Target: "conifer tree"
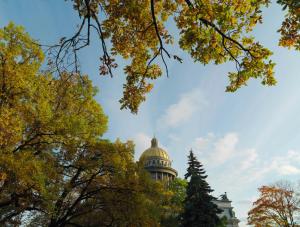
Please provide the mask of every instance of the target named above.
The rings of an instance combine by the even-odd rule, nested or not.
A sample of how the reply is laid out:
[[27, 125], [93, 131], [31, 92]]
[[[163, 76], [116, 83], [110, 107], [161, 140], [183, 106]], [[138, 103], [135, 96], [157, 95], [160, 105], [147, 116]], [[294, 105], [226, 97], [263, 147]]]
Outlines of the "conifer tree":
[[187, 188], [187, 193], [184, 205], [184, 211], [182, 215], [181, 222], [182, 227], [191, 227], [189, 226], [198, 227], [214, 227], [218, 225], [220, 221], [217, 215], [221, 211], [213, 201], [215, 198], [209, 193], [213, 192], [209, 185], [206, 181], [207, 175], [206, 175], [202, 165], [197, 159], [194, 155], [193, 151], [191, 149], [188, 159], [188, 165], [187, 172], [184, 177], [189, 180]]

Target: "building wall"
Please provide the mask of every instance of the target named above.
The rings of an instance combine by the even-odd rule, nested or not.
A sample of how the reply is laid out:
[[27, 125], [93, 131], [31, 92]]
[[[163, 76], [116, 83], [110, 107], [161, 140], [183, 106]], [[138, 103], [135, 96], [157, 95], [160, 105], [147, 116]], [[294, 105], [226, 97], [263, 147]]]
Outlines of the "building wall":
[[238, 227], [239, 220], [237, 219], [233, 210], [233, 207], [231, 205], [231, 201], [230, 201], [217, 200], [213, 202], [223, 211], [221, 214], [217, 215], [221, 218], [225, 216], [227, 219], [227, 227]]

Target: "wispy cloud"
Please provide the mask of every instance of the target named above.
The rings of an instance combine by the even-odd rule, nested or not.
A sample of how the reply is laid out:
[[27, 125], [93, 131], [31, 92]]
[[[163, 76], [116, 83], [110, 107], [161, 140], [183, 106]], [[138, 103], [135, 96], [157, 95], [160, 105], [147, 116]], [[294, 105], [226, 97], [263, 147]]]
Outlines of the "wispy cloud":
[[202, 151], [208, 148], [208, 147], [213, 140], [215, 136], [213, 133], [208, 133], [207, 136], [203, 137], [199, 137], [195, 138], [194, 142], [192, 144], [193, 149], [196, 150], [196, 151], [201, 153], [201, 151]]
[[[271, 156], [266, 160], [264, 154], [259, 152], [254, 148], [246, 148], [240, 147], [239, 135], [235, 132], [230, 132], [221, 137], [217, 137], [212, 133], [204, 137], [198, 137], [194, 139], [193, 146], [194, 151], [200, 156], [202, 161], [207, 162], [210, 168], [218, 168], [220, 164], [228, 164], [227, 168], [232, 177], [235, 173], [239, 174], [246, 171], [252, 176], [245, 178], [247, 181], [261, 179], [267, 176], [271, 173], [275, 173], [279, 176], [283, 176], [300, 174], [300, 152], [294, 150], [290, 150], [284, 153]], [[245, 174], [241, 174], [241, 178], [244, 178]], [[229, 166], [234, 166], [234, 168], [229, 168]], [[224, 169], [225, 173], [226, 169]]]
[[238, 169], [244, 170], [249, 169], [254, 164], [258, 157], [258, 155], [256, 149], [250, 148], [252, 149], [247, 149], [243, 154], [244, 157], [242, 161], [241, 162], [240, 168]]
[[217, 165], [225, 162], [232, 157], [233, 154], [236, 153], [236, 146], [239, 140], [238, 137], [237, 133], [228, 133], [222, 138], [215, 142], [215, 151], [212, 153], [211, 158], [212, 160], [213, 158]]
[[203, 137], [199, 137], [195, 138], [192, 144], [194, 152], [200, 155], [201, 157], [202, 162], [203, 160], [211, 165], [218, 165], [222, 164], [235, 157], [235, 154], [240, 155], [240, 152], [237, 151], [237, 145], [239, 141], [239, 139], [238, 134], [234, 132], [230, 132], [221, 137], [217, 137], [214, 133], [210, 133]]
[[293, 175], [298, 174], [300, 173], [300, 164], [299, 166], [300, 158], [300, 152], [298, 152], [294, 150], [290, 150], [285, 154], [274, 156], [267, 162], [261, 162], [259, 166], [260, 167], [255, 168], [257, 169], [256, 173], [257, 177], [262, 177], [270, 173], [274, 173], [275, 172], [281, 176]]
[[176, 127], [187, 121], [192, 117], [195, 112], [199, 113], [199, 109], [200, 111], [207, 103], [207, 102], [204, 98], [199, 89], [197, 89], [181, 95], [178, 101], [168, 107], [158, 121], [159, 128], [164, 127]]

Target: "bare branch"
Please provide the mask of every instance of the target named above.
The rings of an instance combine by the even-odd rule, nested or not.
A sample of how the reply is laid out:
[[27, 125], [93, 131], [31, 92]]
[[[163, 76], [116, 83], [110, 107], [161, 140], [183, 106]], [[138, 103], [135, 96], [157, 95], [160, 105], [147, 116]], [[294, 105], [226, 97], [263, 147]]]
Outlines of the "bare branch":
[[[155, 9], [155, 5], [154, 0], [151, 0], [151, 14], [156, 34], [160, 44], [159, 51], [160, 54], [163, 62], [164, 63], [167, 75], [167, 77], [169, 76], [168, 72], [168, 68], [163, 55], [164, 53], [170, 58], [171, 56], [168, 51], [164, 48], [163, 42], [160, 35], [157, 22], [156, 20]], [[151, 62], [159, 55], [155, 54], [153, 58], [152, 58], [150, 62]]]

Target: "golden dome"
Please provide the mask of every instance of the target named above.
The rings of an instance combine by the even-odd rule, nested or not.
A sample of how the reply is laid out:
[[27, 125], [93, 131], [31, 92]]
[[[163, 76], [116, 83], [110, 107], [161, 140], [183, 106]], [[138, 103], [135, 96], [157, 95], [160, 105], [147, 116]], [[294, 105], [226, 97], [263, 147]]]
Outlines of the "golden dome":
[[155, 138], [154, 137], [151, 141], [151, 147], [144, 151], [141, 156], [140, 159], [140, 160], [144, 160], [143, 161], [154, 157], [164, 159], [170, 161], [170, 159], [168, 153], [164, 150], [162, 148], [158, 147], [157, 139]]

